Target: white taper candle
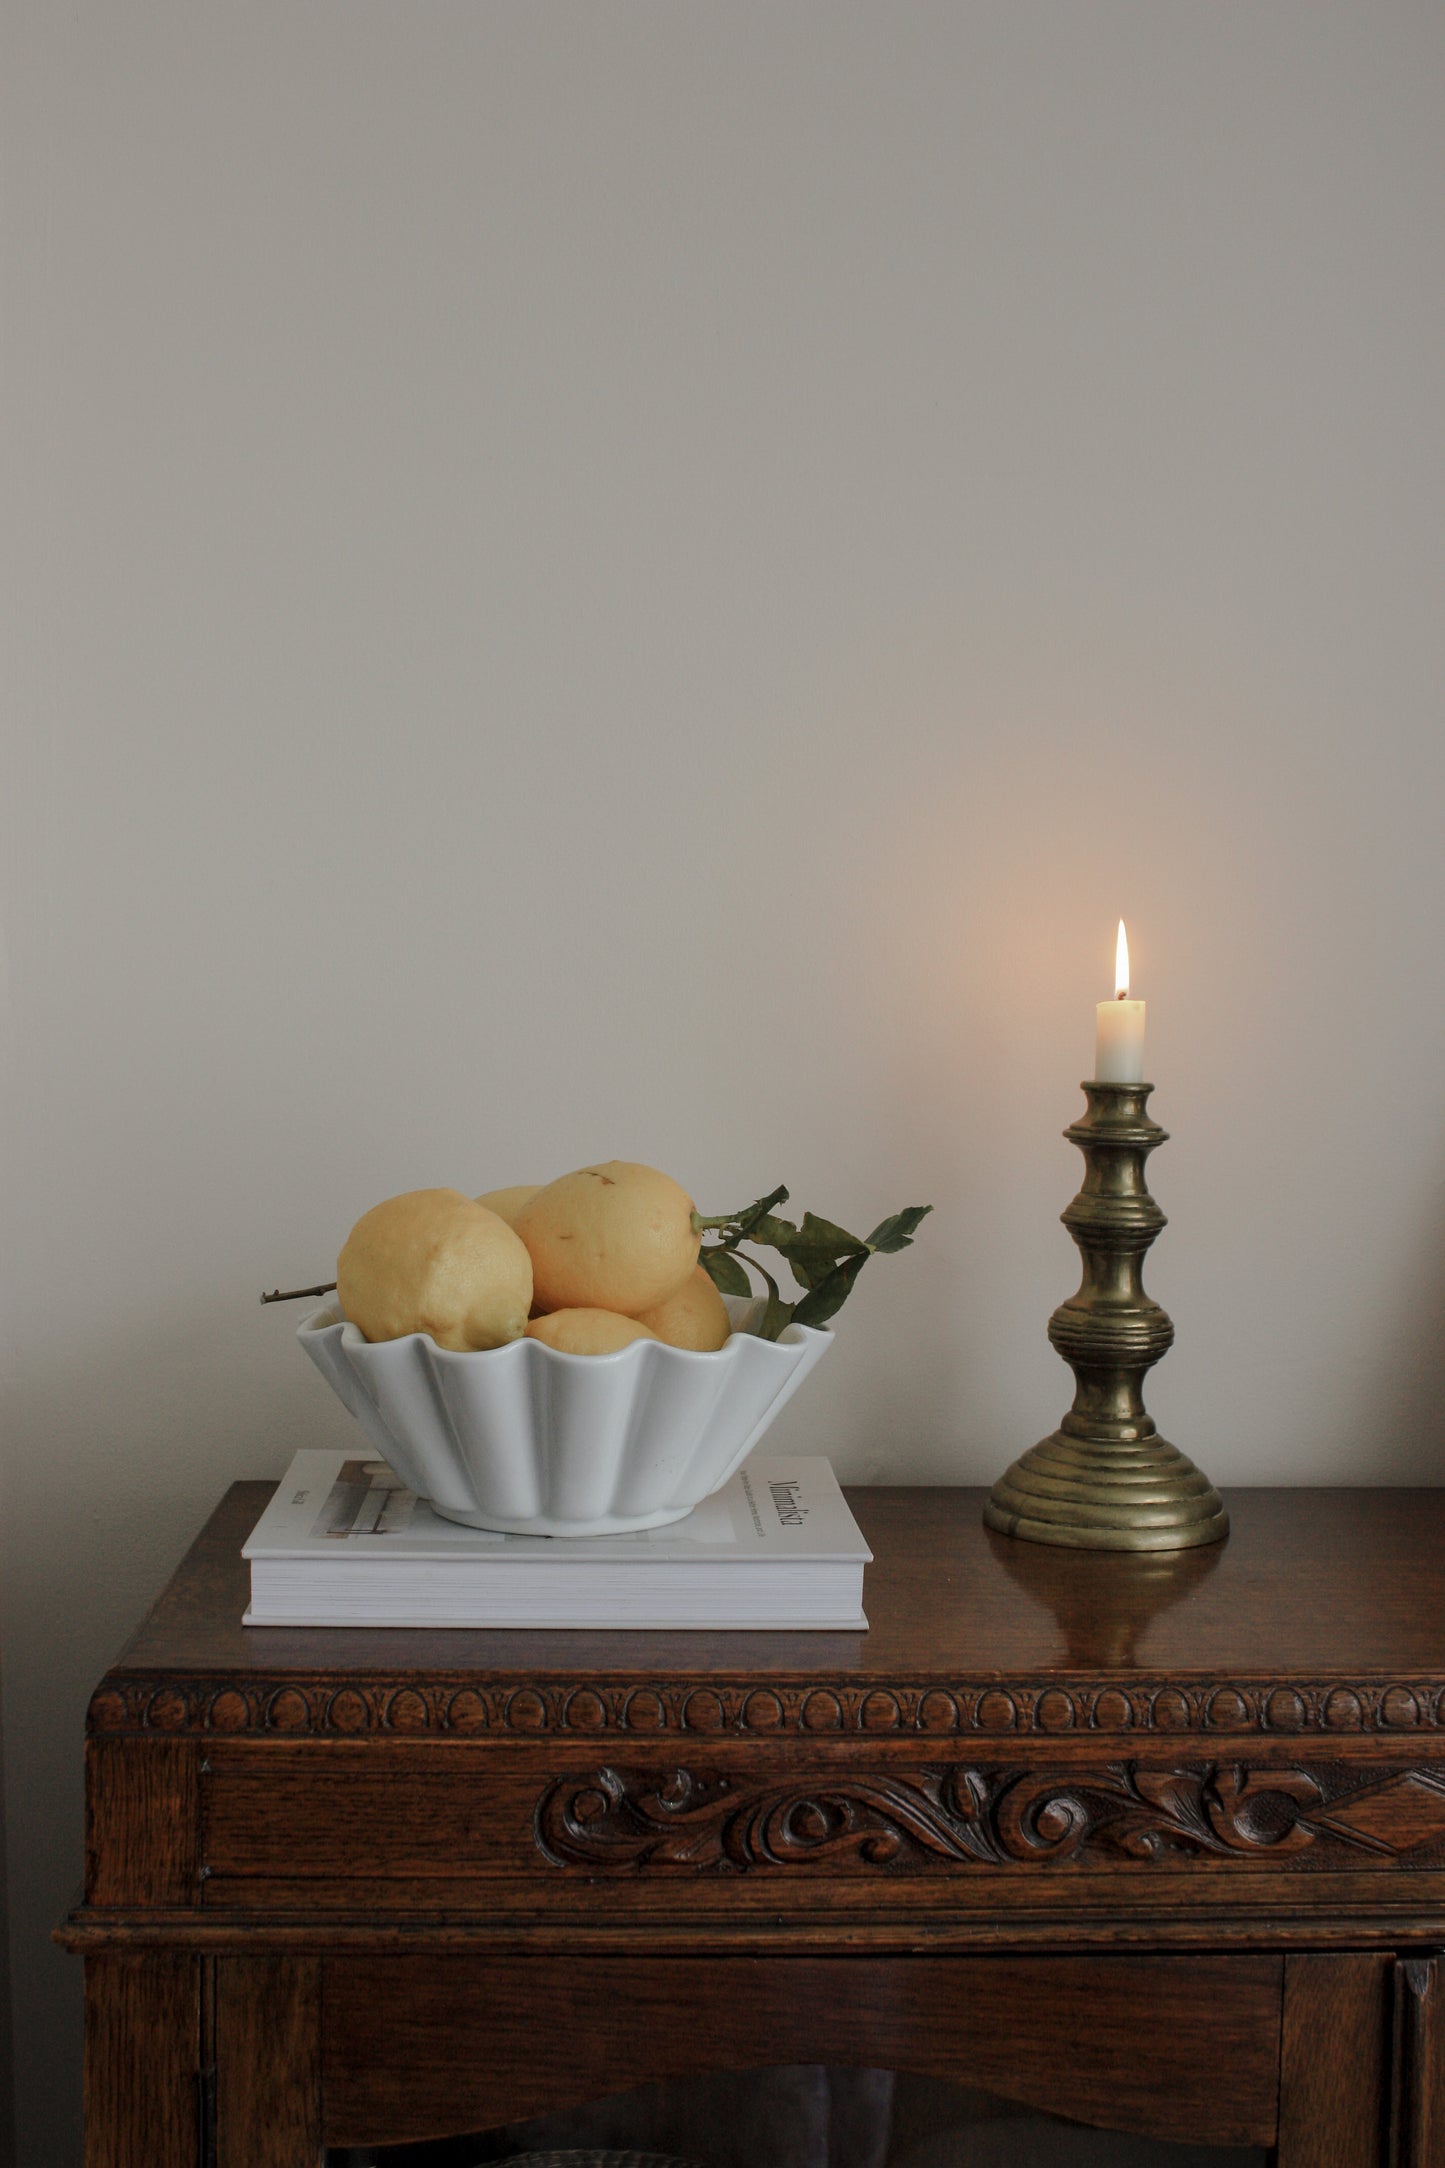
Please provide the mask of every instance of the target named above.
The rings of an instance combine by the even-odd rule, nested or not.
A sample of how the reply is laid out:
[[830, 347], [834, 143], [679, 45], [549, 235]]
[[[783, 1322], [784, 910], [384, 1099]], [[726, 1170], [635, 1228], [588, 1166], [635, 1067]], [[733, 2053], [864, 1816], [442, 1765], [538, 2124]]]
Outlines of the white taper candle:
[[1129, 956], [1124, 921], [1119, 921], [1116, 949], [1116, 998], [1096, 1004], [1096, 1031], [1095, 1080], [1122, 1083], [1138, 1083], [1144, 1081], [1144, 1043], [1146, 1004], [1142, 999], [1129, 999]]

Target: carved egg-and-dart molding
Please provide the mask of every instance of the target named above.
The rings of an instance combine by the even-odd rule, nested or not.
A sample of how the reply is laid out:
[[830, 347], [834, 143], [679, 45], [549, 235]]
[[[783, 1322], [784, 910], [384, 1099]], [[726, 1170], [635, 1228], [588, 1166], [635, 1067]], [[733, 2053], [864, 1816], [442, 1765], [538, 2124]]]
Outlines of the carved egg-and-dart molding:
[[1032, 1865], [1167, 1865], [1201, 1860], [1297, 1866], [1380, 1865], [1445, 1848], [1445, 1776], [1403, 1769], [1363, 1785], [1347, 1765], [1252, 1769], [1234, 1762], [1155, 1767], [1132, 1760], [1085, 1773], [998, 1770], [949, 1765], [902, 1776], [812, 1772], [785, 1783], [734, 1782], [725, 1776], [630, 1771], [609, 1766], [555, 1781], [542, 1792], [534, 1817], [537, 1846], [554, 1866], [630, 1873], [671, 1870], [724, 1872], [814, 1867], [840, 1874]]
[[736, 1682], [634, 1684], [602, 1682], [499, 1684], [469, 1678], [354, 1679], [341, 1686], [290, 1676], [241, 1682], [233, 1675], [160, 1680], [112, 1674], [93, 1695], [87, 1719], [91, 1735], [137, 1732], [318, 1735], [386, 1731], [437, 1736], [657, 1735], [928, 1737], [1094, 1733], [1158, 1737], [1256, 1732], [1271, 1735], [1429, 1732], [1445, 1729], [1445, 1682], [1184, 1681], [1137, 1678], [1116, 1682], [1051, 1681], [1034, 1684], [761, 1685]]

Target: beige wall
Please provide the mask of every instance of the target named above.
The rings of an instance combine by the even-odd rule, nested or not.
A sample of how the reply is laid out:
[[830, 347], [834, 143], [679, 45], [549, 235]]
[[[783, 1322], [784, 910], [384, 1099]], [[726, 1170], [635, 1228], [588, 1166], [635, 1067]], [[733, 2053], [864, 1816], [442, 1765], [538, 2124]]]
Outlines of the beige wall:
[[4, 1565], [11, 1903], [24, 2168], [73, 2163], [79, 1971], [45, 1942], [79, 1875], [79, 1728], [88, 1685], [229, 1478], [277, 1473], [298, 1444], [343, 1441], [347, 1423], [258, 1289], [322, 1276], [356, 1213], [400, 1187], [537, 1180], [599, 1154], [661, 1162], [718, 1209], [786, 1179], [799, 1202], [859, 1225], [913, 1200], [937, 1205], [917, 1249], [865, 1276], [833, 1357], [777, 1435], [857, 1478], [980, 1482], [1054, 1423], [1067, 1394], [1043, 1321], [1075, 1281], [1057, 1214], [1076, 1187], [1070, 1121], [1119, 912], [1130, 917], [1168, 1146], [1153, 1181], [1171, 1221], [1151, 1276], [1180, 1333], [1150, 1397], [1163, 1426], [1222, 1482], [1423, 1482], [1445, 1476], [1445, 1010], [1441, 985], [1444, 15], [1422, 0], [883, 4], [304, 0], [9, 0], [4, 26], [7, 763], [3, 789], [7, 1296]]

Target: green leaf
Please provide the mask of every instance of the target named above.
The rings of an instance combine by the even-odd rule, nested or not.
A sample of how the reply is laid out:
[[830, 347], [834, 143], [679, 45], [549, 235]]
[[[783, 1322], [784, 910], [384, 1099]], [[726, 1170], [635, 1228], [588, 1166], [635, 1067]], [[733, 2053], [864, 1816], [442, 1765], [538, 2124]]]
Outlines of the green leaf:
[[750, 1256], [745, 1260], [764, 1281], [768, 1291], [762, 1317], [751, 1329], [754, 1337], [775, 1341], [791, 1320], [793, 1306], [781, 1296], [776, 1280], [766, 1267], [757, 1259]]
[[749, 1298], [752, 1293], [752, 1285], [743, 1266], [731, 1250], [720, 1247], [704, 1246], [700, 1252], [699, 1261], [721, 1294]]
[[770, 1290], [763, 1317], [756, 1328], [756, 1336], [765, 1340], [776, 1341], [795, 1315], [794, 1306], [782, 1299], [774, 1285]]
[[793, 1321], [801, 1325], [821, 1327], [839, 1310], [851, 1292], [859, 1272], [867, 1259], [867, 1253], [863, 1252], [847, 1258], [839, 1264], [797, 1304], [793, 1312]]
[[791, 1228], [787, 1223], [771, 1219], [755, 1232], [753, 1239], [769, 1241], [786, 1259], [795, 1278], [803, 1288], [810, 1290], [820, 1283], [844, 1256], [867, 1254], [865, 1244], [835, 1224], [807, 1212], [800, 1229]]
[[867, 1247], [872, 1252], [886, 1254], [894, 1253], [910, 1245], [917, 1228], [933, 1208], [929, 1206], [916, 1206], [908, 1208], [885, 1219], [868, 1238]]
[[820, 1286], [838, 1263], [848, 1256], [862, 1257], [867, 1254], [866, 1244], [833, 1223], [807, 1212], [797, 1237], [783, 1250], [791, 1270], [801, 1286], [810, 1291]]
[[746, 1231], [746, 1239], [779, 1249], [786, 1256], [792, 1243], [797, 1239], [798, 1231], [792, 1223], [769, 1214], [761, 1217], [752, 1223]]
[[809, 1212], [805, 1212], [799, 1233], [801, 1242], [810, 1247], [829, 1247], [836, 1257], [864, 1251], [868, 1245], [832, 1222]]

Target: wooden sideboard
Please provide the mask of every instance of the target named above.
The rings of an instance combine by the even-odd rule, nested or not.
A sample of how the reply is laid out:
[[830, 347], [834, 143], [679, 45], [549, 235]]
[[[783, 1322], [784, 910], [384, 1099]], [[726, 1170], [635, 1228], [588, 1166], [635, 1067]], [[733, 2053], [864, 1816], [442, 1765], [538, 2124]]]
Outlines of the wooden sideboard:
[[271, 1486], [235, 1484], [89, 1706], [85, 1897], [58, 1933], [86, 1961], [86, 2168], [315, 2168], [323, 2147], [398, 2142], [488, 2127], [684, 2072], [785, 2063], [854, 2063], [939, 2075], [1106, 2127], [1201, 2143], [1276, 2147], [1279, 2168], [1445, 2167], [1445, 1491], [1240, 1490], [1227, 1545], [1156, 1560], [1046, 1550], [986, 1533], [980, 1491], [864, 1488], [849, 1498], [873, 1548], [866, 1634], [691, 1634], [242, 1629], [247, 1577], [238, 1552]]

